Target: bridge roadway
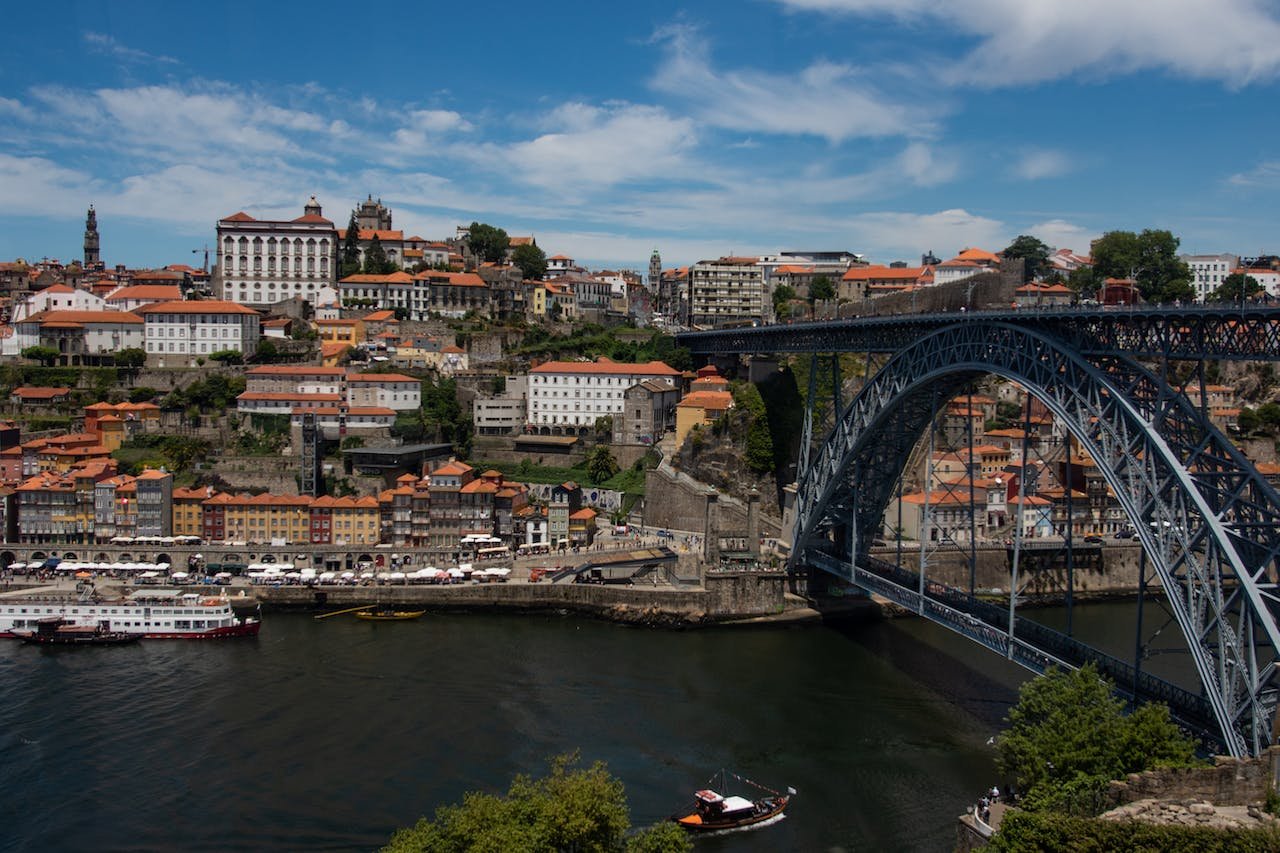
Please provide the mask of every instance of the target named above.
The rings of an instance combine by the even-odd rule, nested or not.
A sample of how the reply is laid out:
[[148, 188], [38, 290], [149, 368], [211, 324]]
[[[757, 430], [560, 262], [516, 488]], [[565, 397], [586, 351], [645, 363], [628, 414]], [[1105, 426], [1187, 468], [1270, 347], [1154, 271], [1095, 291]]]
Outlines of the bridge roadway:
[[775, 324], [756, 327], [680, 333], [676, 341], [696, 355], [853, 352], [894, 353], [907, 348], [921, 338], [944, 327], [963, 322], [1005, 323], [1045, 332], [1087, 356], [1110, 356], [1119, 353], [1138, 359], [1280, 360], [1280, 300], [1272, 303], [1237, 306], [1147, 306], [1139, 308], [1029, 308], [940, 313], [869, 316], [841, 320]]

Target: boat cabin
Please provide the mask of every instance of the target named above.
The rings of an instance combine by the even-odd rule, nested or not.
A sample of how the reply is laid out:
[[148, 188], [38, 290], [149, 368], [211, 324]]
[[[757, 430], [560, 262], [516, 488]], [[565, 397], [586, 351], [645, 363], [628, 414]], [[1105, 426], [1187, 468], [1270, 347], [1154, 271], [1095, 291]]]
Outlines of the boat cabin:
[[731, 818], [743, 813], [751, 813], [756, 806], [751, 800], [738, 796], [725, 797], [710, 789], [695, 792], [695, 797], [698, 813], [703, 816], [704, 820]]

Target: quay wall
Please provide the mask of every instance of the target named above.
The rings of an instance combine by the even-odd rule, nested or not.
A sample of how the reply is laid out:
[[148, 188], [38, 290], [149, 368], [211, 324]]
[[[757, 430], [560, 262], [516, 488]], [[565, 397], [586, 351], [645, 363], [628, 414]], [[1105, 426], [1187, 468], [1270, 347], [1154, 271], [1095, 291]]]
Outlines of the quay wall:
[[[1104, 596], [1136, 593], [1139, 581], [1141, 548], [1136, 545], [1111, 545], [1099, 548], [1095, 559], [1081, 559], [1079, 554], [1072, 573], [1074, 594]], [[980, 591], [1000, 590], [1007, 593], [1012, 582], [1011, 550], [1004, 545], [979, 547], [976, 551], [975, 587]], [[1050, 598], [1063, 594], [1067, 588], [1068, 572], [1060, 561], [1047, 567], [1037, 565], [1033, 555], [1020, 561], [1019, 584], [1025, 594]], [[960, 589], [968, 589], [970, 581], [970, 552], [950, 550], [931, 553], [927, 556], [927, 579]], [[915, 543], [904, 543], [901, 565], [913, 571], [919, 571], [920, 551]], [[898, 558], [896, 548], [889, 546], [872, 549], [872, 555], [893, 562]]]
[[552, 584], [500, 583], [435, 586], [401, 586], [395, 585], [317, 588], [304, 586], [254, 587], [253, 593], [262, 604], [275, 607], [340, 609], [368, 604], [379, 604], [468, 609], [571, 610], [621, 622], [662, 625], [694, 625], [780, 613], [783, 609], [785, 572], [735, 572], [709, 575], [703, 588], [646, 587], [642, 582], [634, 586], [563, 583]]
[[[665, 462], [646, 473], [646, 496], [644, 508], [644, 522], [646, 526], [696, 532], [705, 535], [708, 497], [715, 490], [685, 474], [674, 470]], [[720, 537], [741, 537], [747, 529], [747, 507], [744, 502], [723, 493], [717, 493], [713, 524], [720, 532]], [[758, 517], [760, 537], [777, 538], [780, 534], [780, 522], [761, 513]]]

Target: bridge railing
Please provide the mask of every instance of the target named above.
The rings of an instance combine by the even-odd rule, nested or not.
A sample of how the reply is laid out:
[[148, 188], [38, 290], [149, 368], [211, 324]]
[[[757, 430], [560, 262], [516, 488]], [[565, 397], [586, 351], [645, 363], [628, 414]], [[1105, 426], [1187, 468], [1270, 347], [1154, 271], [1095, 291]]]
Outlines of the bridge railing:
[[[1015, 617], [1013, 637], [1007, 633], [1008, 609], [973, 597], [963, 591], [934, 582], [926, 583], [924, 597], [920, 597], [918, 574], [878, 558], [867, 557], [864, 565], [855, 567], [851, 578], [857, 585], [944, 626], [1033, 671], [1042, 672], [1052, 665], [1075, 668], [1090, 663], [1115, 683], [1116, 691], [1128, 697], [1164, 702], [1174, 717], [1201, 735], [1216, 741], [1221, 737], [1210, 705], [1203, 697], [1135, 667], [1056, 630], [1020, 617]], [[837, 576], [850, 577], [849, 563], [824, 550], [810, 550], [808, 556], [816, 566]]]

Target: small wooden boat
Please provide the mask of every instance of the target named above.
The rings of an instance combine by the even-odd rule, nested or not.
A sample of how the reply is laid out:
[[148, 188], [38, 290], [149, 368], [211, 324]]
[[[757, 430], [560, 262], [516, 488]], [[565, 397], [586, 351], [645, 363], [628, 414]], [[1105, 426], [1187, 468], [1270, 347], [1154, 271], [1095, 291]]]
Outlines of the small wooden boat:
[[426, 610], [399, 610], [389, 607], [376, 607], [355, 611], [355, 617], [371, 621], [401, 621], [417, 619], [425, 614]]
[[[695, 792], [693, 810], [687, 813], [678, 813], [670, 819], [691, 832], [727, 831], [748, 828], [781, 818], [795, 790], [789, 787], [785, 795], [722, 770], [708, 784], [708, 788]], [[762, 792], [766, 795], [754, 799], [737, 795], [723, 795], [710, 786], [719, 779], [718, 789], [722, 791], [727, 790], [728, 776]]]

